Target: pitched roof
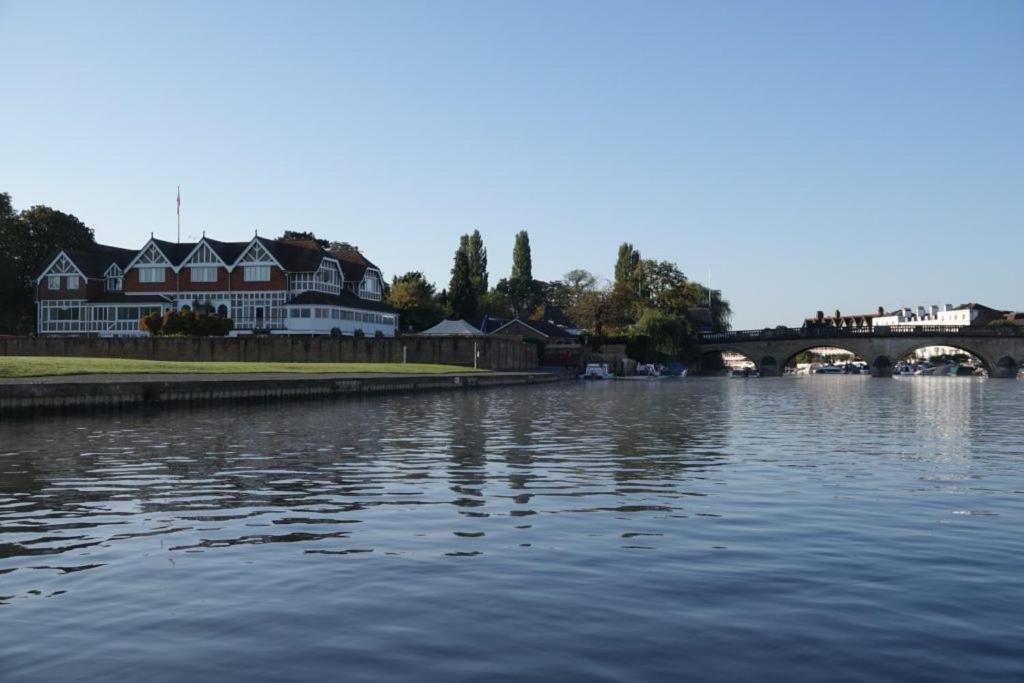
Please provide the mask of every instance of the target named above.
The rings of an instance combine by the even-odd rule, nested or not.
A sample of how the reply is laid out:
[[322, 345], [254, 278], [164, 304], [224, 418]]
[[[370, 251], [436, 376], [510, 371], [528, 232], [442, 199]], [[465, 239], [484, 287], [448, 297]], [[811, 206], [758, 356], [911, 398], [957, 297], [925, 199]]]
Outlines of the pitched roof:
[[[134, 250], [99, 244], [96, 244], [87, 249], [65, 250], [63, 251], [87, 278], [102, 278], [109, 267], [115, 263], [122, 268], [138, 253]], [[52, 262], [52, 257], [48, 263]]]
[[508, 323], [513, 319], [505, 318], [498, 318], [485, 315], [481, 322], [477, 327], [485, 334], [490, 334]]
[[258, 237], [256, 239], [269, 251], [285, 270], [295, 272], [309, 272], [317, 270], [324, 257], [329, 255], [326, 251], [318, 247], [305, 246], [300, 243], [274, 240]]
[[465, 320], [450, 320], [446, 319], [434, 326], [417, 334], [424, 336], [487, 336], [483, 333]]
[[575, 336], [561, 328], [545, 321], [530, 320], [522, 318], [517, 318], [507, 322], [489, 334], [495, 334], [505, 328], [515, 323], [518, 323], [531, 329], [545, 337], [568, 338], [575, 338]]
[[363, 299], [348, 290], [342, 290], [340, 295], [311, 291], [300, 293], [288, 301], [286, 305], [314, 305], [335, 306], [386, 313], [397, 313], [397, 310], [384, 302], [371, 300]]
[[980, 304], [973, 302], [963, 304], [955, 308], [954, 310], [969, 310], [990, 311], [994, 313], [1002, 313], [1002, 311]]
[[153, 238], [151, 241], [157, 246], [174, 267], [181, 264], [193, 250], [198, 242], [179, 243]]

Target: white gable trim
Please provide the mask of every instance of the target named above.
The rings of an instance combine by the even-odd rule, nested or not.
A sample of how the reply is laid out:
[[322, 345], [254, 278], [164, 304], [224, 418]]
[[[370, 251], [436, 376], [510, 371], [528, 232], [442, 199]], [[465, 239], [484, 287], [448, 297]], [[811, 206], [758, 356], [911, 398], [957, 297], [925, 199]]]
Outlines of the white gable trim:
[[329, 262], [331, 264], [336, 267], [341, 277], [342, 285], [345, 281], [344, 275], [344, 271], [342, 267], [340, 262], [336, 259], [328, 256], [323, 258], [319, 267], [318, 266], [318, 270], [325, 267], [325, 262]]
[[514, 318], [507, 323], [494, 330], [491, 334], [496, 334], [502, 330], [516, 323], [518, 323], [526, 327], [540, 335], [545, 338], [549, 338], [551, 336], [544, 333], [525, 322], [521, 320]]
[[268, 262], [245, 261], [244, 258], [252, 248], [254, 244], [259, 244], [262, 249], [266, 252], [272, 263], [282, 270], [287, 272], [285, 268], [281, 265], [259, 237], [254, 237], [246, 246], [242, 251], [237, 259], [230, 267], [232, 270], [239, 265], [261, 265]]
[[[63, 256], [64, 256], [75, 269], [79, 276], [85, 280], [89, 279], [69, 255], [65, 251], [61, 250], [49, 263], [40, 276], [36, 278], [35, 282], [38, 284], [46, 277], [50, 274], [49, 272]], [[62, 273], [63, 275], [67, 273]]]
[[104, 273], [104, 278], [113, 277], [123, 276], [124, 272], [117, 263], [112, 263]]
[[155, 248], [166, 261], [165, 267], [170, 268], [177, 273], [177, 269], [172, 264], [170, 260], [155, 242], [152, 237], [137, 253], [133, 259], [125, 266], [124, 273], [136, 266], [136, 263], [141, 256], [148, 250], [151, 245]]
[[[231, 270], [222, 258], [212, 246], [208, 244], [205, 237], [203, 237], [183, 260], [180, 267], [190, 266], [189, 262], [192, 257], [199, 251], [202, 246], [206, 246], [221, 265]], [[216, 265], [212, 262], [204, 262], [198, 265]]]

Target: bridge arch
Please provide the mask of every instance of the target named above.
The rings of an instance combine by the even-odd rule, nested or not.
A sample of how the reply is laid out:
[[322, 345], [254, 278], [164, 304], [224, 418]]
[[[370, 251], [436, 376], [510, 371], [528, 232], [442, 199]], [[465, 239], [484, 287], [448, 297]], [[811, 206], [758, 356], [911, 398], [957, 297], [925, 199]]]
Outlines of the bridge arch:
[[850, 354], [855, 358], [860, 358], [870, 365], [873, 359], [866, 356], [857, 348], [857, 344], [853, 343], [843, 343], [847, 340], [836, 340], [836, 343], [830, 343], [827, 339], [826, 341], [816, 340], [809, 340], [801, 345], [792, 346], [785, 351], [781, 364], [778, 367], [780, 372], [795, 362], [796, 357], [803, 353], [819, 349], [836, 349]]
[[[959, 350], [978, 359], [985, 371], [992, 377], [1001, 362], [1008, 363], [1001, 358], [992, 358], [987, 354], [979, 352], [969, 341], [966, 345], [961, 339], [947, 341], [953, 343], [945, 343], [937, 344], [934, 340], [908, 341], [909, 343], [898, 348], [903, 349], [895, 355], [894, 361], [902, 360], [911, 356], [921, 349], [936, 346], [942, 346]], [[1015, 374], [1018, 366], [1011, 357], [1006, 357]]]
[[[734, 354], [743, 358], [753, 364], [755, 368], [759, 373], [763, 373], [763, 354], [754, 353], [751, 349], [744, 349], [741, 347], [717, 346], [715, 347], [701, 350], [702, 364], [705, 368], [709, 366], [708, 359], [715, 356], [721, 356], [722, 368], [727, 367], [725, 364], [724, 354]], [[773, 357], [769, 360], [774, 361]]]

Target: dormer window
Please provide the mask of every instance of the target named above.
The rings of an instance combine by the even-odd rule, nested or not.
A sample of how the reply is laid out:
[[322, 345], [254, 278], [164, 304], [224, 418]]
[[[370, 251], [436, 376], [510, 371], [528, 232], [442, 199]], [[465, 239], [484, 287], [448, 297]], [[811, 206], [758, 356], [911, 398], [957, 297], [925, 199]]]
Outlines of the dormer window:
[[381, 299], [381, 291], [380, 282], [376, 274], [367, 273], [360, 284], [359, 295], [363, 298], [377, 300]]
[[113, 264], [105, 271], [105, 290], [111, 292], [122, 291], [123, 287], [123, 272], [117, 264]]

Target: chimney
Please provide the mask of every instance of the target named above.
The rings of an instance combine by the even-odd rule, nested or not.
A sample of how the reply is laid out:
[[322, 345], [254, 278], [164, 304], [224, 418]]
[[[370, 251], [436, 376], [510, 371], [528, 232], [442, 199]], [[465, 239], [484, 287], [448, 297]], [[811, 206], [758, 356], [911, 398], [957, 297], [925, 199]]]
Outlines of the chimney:
[[953, 306], [954, 305], [946, 303], [948, 304], [945, 304], [943, 310], [946, 311], [951, 311], [953, 310]]
[[923, 306], [918, 306], [917, 310], [917, 314], [918, 320], [924, 320], [925, 318], [925, 307]]
[[937, 305], [932, 305], [931, 308], [931, 316], [933, 319], [937, 318], [937, 314], [939, 310], [939, 306]]

